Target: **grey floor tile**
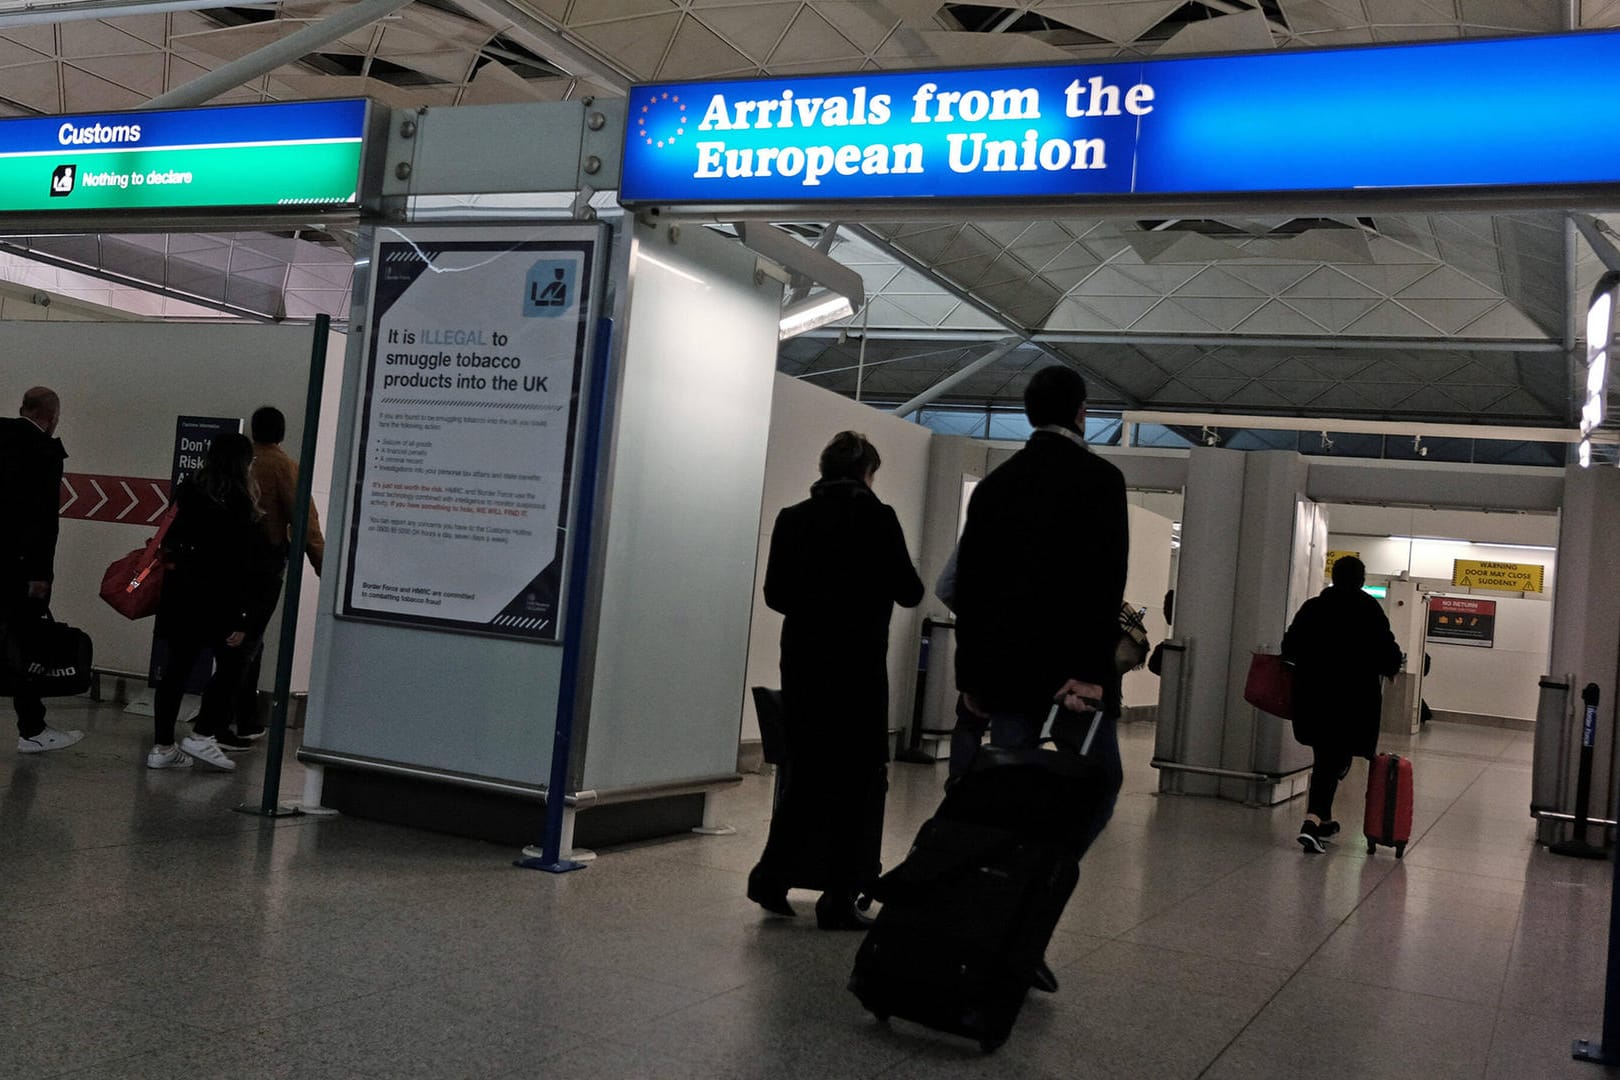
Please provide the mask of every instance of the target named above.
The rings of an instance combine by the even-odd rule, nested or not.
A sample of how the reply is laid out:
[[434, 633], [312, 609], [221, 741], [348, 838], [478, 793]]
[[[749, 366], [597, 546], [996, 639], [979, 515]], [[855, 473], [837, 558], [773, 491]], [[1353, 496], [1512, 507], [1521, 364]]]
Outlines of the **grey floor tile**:
[[565, 1076], [569, 1080], [751, 1080], [761, 1075], [753, 1065], [736, 1068], [718, 1066], [711, 1062], [689, 1061], [610, 1042], [594, 1041], [584, 1047], [529, 1064], [502, 1076], [497, 1080], [556, 1080]]
[[65, 1080], [175, 1080], [182, 1077], [204, 1077], [213, 1080], [384, 1080], [385, 1075], [360, 1071], [353, 1062], [333, 1060], [315, 1051], [297, 1047], [266, 1047], [252, 1042], [244, 1043], [229, 1035], [179, 1024], [166, 1028], [163, 1047], [153, 1052], [128, 1057], [65, 1074]]
[[1314, 916], [1270, 906], [1266, 899], [1205, 904], [1197, 895], [1164, 915], [1156, 916], [1120, 936], [1135, 943], [1292, 971], [1305, 962], [1337, 928], [1341, 919], [1330, 915]]
[[1505, 977], [1500, 1006], [1505, 1010], [1547, 1017], [1564, 1017], [1601, 1013], [1606, 975], [1606, 936], [1572, 936], [1568, 934], [1526, 934], [1521, 932], [1515, 940]]
[[[1174, 954], [1152, 957], [1126, 946], [1107, 963], [1084, 963], [1065, 972], [1057, 996], [1031, 996], [1009, 1041], [989, 1057], [967, 1040], [938, 1035], [899, 1020], [890, 1020], [889, 1029], [914, 1051], [910, 1059], [885, 1076], [919, 1080], [926, 1077], [963, 1077], [1196, 1078], [1242, 1028], [1264, 999], [1260, 989], [1271, 976], [1256, 972], [1258, 982], [1248, 983], [1241, 972], [1179, 970]], [[1137, 982], [1129, 973], [1143, 969], [1164, 976]], [[1224, 996], [1223, 989], [1238, 989], [1240, 997]]]
[[1211, 1080], [1282, 1080], [1307, 1076], [1322, 1080], [1405, 1080], [1409, 1078], [1475, 1079], [1483, 1075], [1495, 1019], [1494, 1012], [1471, 1004], [1394, 990], [1302, 975], [1296, 976], [1204, 1074]]
[[125, 1058], [157, 1049], [165, 1043], [165, 1031], [145, 1017], [115, 1008], [31, 986], [13, 988], [16, 995], [7, 997], [0, 1024], [0, 1080], [34, 1080]]
[[1575, 1040], [1586, 1039], [1601, 1042], [1601, 1017], [1594, 1013], [1578, 1013], [1555, 1018], [1503, 1010], [1498, 1016], [1485, 1075], [1487, 1080], [1598, 1080], [1605, 1077], [1620, 1077], [1620, 1067], [1606, 1067], [1574, 1060], [1570, 1051]]
[[[1151, 724], [1125, 728], [1126, 783], [1113, 821], [1092, 850], [1047, 955], [1063, 983], [1057, 996], [1031, 995], [1011, 1040], [995, 1054], [907, 1023], [877, 1024], [844, 989], [860, 936], [816, 931], [810, 893], [793, 893], [800, 919], [768, 920], [742, 893], [769, 826], [770, 777], [750, 777], [718, 798], [734, 837], [679, 837], [607, 851], [584, 873], [559, 877], [513, 871], [509, 849], [346, 818], [268, 823], [229, 812], [257, 788], [256, 767], [227, 778], [155, 774], [141, 768], [149, 722], [67, 703], [61, 712], [93, 737], [45, 760], [0, 757], [0, 1011], [0, 1080], [12, 1077], [461, 1077], [890, 1077], [1486, 1077], [1558, 1077], [1566, 1073], [1567, 1040], [1600, 1010], [1611, 869], [1538, 851], [1527, 814], [1530, 736], [1455, 726], [1391, 743], [1416, 761], [1417, 837], [1405, 860], [1367, 855], [1358, 838], [1366, 765], [1357, 762], [1339, 797], [1346, 835], [1327, 858], [1304, 858], [1294, 842], [1301, 802], [1264, 809], [1155, 793]], [[943, 768], [894, 766], [883, 855], [892, 866], [940, 799]]]
[[1371, 917], [1348, 919], [1301, 969], [1304, 974], [1342, 980], [1479, 1004], [1494, 1009], [1502, 991], [1512, 947], [1511, 934], [1492, 936], [1471, 925], [1434, 918], [1416, 924]]
[[299, 1053], [341, 1067], [386, 1078], [493, 1078], [584, 1046], [588, 1040], [541, 1017], [516, 1014], [516, 1007], [491, 1009], [486, 994], [449, 981], [432, 981], [348, 1001], [327, 1007], [263, 1019], [248, 1025], [242, 1032], [264, 1047], [299, 1047]]
[[779, 976], [750, 984], [646, 1024], [620, 1038], [642, 1052], [722, 1071], [752, 1071], [753, 1075], [785, 1078], [856, 1077], [876, 1075], [904, 1060], [911, 1051], [891, 1028], [878, 1024], [843, 987], [843, 980], [826, 981]]

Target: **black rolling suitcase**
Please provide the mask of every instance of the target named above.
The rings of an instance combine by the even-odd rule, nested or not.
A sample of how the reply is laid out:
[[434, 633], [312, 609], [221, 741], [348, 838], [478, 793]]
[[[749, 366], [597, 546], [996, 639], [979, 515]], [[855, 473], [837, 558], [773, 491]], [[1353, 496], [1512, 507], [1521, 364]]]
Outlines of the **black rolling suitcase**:
[[[1110, 787], [1101, 765], [1088, 757], [1041, 749], [1009, 751], [986, 747], [948, 793], [936, 814], [924, 825], [905, 861], [880, 880], [873, 894], [883, 905], [857, 956], [849, 988], [880, 1021], [895, 1016], [976, 1040], [987, 1053], [1000, 1046], [1010, 1034], [1056, 924], [1078, 880], [1078, 862], [1089, 842], [1088, 827]], [[1088, 752], [1102, 715], [1095, 712], [1080, 754]]]

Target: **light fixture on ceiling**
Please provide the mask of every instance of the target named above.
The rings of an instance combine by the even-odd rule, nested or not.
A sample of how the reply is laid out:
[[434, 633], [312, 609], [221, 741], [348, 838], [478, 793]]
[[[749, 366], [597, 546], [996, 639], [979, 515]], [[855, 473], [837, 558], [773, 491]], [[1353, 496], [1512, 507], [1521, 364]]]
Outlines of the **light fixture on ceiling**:
[[1580, 460], [1582, 467], [1589, 467], [1591, 459], [1590, 438], [1592, 432], [1610, 421], [1608, 404], [1610, 353], [1617, 296], [1620, 292], [1620, 272], [1611, 271], [1604, 274], [1595, 286], [1589, 303], [1586, 328], [1587, 356], [1586, 398], [1581, 413], [1580, 430], [1582, 437]]
[[814, 282], [828, 291], [789, 301], [781, 310], [780, 339], [785, 339], [851, 315], [865, 305], [864, 282], [860, 274], [771, 224], [754, 222], [739, 222], [734, 226], [741, 243], [788, 271], [790, 284], [800, 289]]
[[779, 334], [779, 341], [787, 339], [854, 314], [854, 308], [849, 297], [833, 292], [821, 292], [789, 304], [782, 309]]

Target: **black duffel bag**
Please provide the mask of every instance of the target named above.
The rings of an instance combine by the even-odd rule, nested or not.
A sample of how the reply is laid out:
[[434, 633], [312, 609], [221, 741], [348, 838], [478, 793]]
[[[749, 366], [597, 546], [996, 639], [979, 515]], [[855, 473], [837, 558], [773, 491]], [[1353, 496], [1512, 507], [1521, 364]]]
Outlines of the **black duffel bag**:
[[15, 617], [0, 628], [0, 696], [13, 696], [19, 693], [41, 697], [72, 696], [88, 692], [92, 681], [93, 649], [90, 637], [83, 631], [55, 620], [47, 613], [38, 618]]

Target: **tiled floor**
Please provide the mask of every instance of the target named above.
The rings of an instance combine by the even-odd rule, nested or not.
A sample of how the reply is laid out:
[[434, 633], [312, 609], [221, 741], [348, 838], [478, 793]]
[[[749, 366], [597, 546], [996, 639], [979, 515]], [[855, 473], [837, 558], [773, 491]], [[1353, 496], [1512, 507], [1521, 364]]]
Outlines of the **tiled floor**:
[[[724, 796], [733, 838], [684, 838], [606, 853], [586, 871], [558, 878], [511, 868], [509, 850], [343, 818], [266, 824], [228, 809], [259, 789], [258, 753], [244, 774], [152, 773], [141, 767], [148, 722], [71, 702], [54, 719], [93, 733], [72, 750], [30, 758], [0, 751], [0, 1078], [464, 1077], [837, 1078], [1029, 1077], [1100, 1078], [1590, 1078], [1608, 1074], [1568, 1058], [1571, 1039], [1599, 1035], [1610, 865], [1557, 859], [1534, 847], [1528, 807], [1530, 735], [1440, 725], [1411, 742], [1419, 790], [1416, 838], [1402, 864], [1386, 851], [1370, 859], [1355, 835], [1365, 765], [1355, 766], [1339, 808], [1352, 834], [1326, 858], [1305, 858], [1293, 842], [1300, 804], [1269, 811], [1153, 794], [1150, 727], [1126, 730], [1127, 785], [1115, 820], [1091, 854], [1050, 955], [1063, 989], [1031, 999], [1010, 1042], [995, 1055], [903, 1023], [876, 1025], [843, 989], [858, 936], [818, 933], [810, 919], [767, 921], [741, 895], [768, 817], [769, 781], [759, 776]], [[900, 765], [894, 769], [885, 860], [896, 861], [938, 797], [938, 770]], [[302, 780], [292, 765], [283, 790], [295, 795]]]

